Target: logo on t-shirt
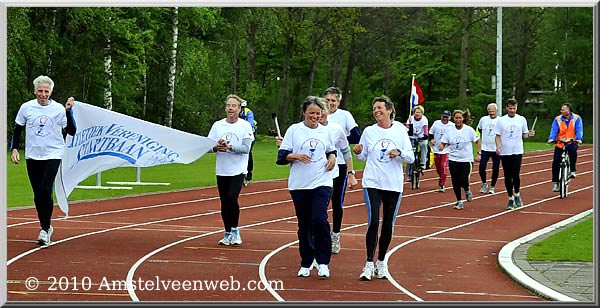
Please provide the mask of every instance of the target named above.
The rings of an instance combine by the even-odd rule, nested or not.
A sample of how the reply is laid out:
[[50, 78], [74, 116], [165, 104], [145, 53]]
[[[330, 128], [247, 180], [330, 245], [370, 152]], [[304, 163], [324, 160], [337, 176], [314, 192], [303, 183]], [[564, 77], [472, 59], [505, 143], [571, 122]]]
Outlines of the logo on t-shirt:
[[507, 126], [508, 138], [510, 139], [514, 139], [518, 137], [519, 136], [517, 127], [516, 125], [512, 125], [508, 127]]
[[495, 124], [488, 124], [485, 129], [484, 131], [487, 132], [486, 136], [494, 136], [495, 134], [494, 132]]
[[[220, 138], [226, 141], [226, 144], [239, 144], [239, 138], [235, 134], [231, 132], [227, 132]], [[228, 151], [229, 153], [229, 150]]]
[[306, 140], [302, 145], [301, 149], [303, 149], [303, 150], [307, 148], [307, 153], [313, 161], [317, 161], [325, 158], [325, 149], [324, 145], [320, 140], [313, 138]]
[[390, 162], [390, 158], [387, 154], [390, 150], [399, 148], [395, 144], [392, 140], [386, 139], [382, 139], [376, 143], [375, 148], [379, 151], [379, 155], [378, 160], [385, 163]]
[[467, 143], [465, 139], [461, 136], [457, 136], [453, 138], [450, 144], [453, 150], [460, 150], [464, 149]]
[[44, 115], [39, 116], [41, 117], [36, 118], [35, 122], [34, 120], [34, 125], [38, 126], [35, 130], [35, 134], [38, 136], [44, 137], [50, 134], [50, 131], [46, 127], [51, 124], [51, 119]]

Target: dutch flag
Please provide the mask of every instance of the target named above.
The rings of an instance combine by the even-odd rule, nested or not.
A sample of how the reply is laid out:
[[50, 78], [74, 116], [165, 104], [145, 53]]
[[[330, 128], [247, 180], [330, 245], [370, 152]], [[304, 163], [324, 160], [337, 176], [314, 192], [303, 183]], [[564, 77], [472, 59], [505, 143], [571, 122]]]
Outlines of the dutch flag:
[[414, 109], [415, 106], [420, 104], [424, 102], [425, 101], [421, 88], [417, 82], [416, 79], [413, 79], [413, 83], [411, 91], [411, 109]]

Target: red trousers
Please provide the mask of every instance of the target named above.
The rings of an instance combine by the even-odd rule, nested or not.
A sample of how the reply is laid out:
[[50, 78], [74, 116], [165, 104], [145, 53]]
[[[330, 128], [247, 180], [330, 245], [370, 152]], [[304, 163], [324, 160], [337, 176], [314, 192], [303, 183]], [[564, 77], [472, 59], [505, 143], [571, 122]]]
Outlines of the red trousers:
[[446, 179], [448, 172], [448, 153], [444, 154], [435, 154], [434, 152], [434, 160], [436, 171], [440, 178], [438, 184], [445, 187], [446, 185]]

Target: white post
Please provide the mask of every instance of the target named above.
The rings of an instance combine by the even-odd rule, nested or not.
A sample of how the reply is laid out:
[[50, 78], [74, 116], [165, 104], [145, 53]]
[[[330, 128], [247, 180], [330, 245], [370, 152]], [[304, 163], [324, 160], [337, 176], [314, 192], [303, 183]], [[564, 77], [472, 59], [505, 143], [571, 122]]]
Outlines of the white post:
[[497, 7], [497, 32], [496, 63], [496, 103], [498, 107], [497, 112], [497, 116], [502, 116], [502, 109], [503, 111], [502, 104], [502, 7]]

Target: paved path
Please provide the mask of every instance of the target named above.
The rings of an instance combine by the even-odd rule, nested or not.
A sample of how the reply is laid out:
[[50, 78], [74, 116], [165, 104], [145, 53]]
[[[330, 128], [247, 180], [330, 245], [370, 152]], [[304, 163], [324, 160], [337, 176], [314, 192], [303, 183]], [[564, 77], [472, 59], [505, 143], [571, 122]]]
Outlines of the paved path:
[[[571, 218], [507, 244], [500, 253], [499, 260], [502, 267], [516, 280], [538, 294], [551, 300], [570, 301], [595, 302], [594, 293], [596, 289], [594, 285], [594, 267], [593, 262], [564, 262], [526, 261], [526, 254], [529, 247], [553, 234], [580, 222], [580, 219], [592, 214], [591, 210], [575, 216]], [[509, 254], [511, 260], [505, 260]]]

